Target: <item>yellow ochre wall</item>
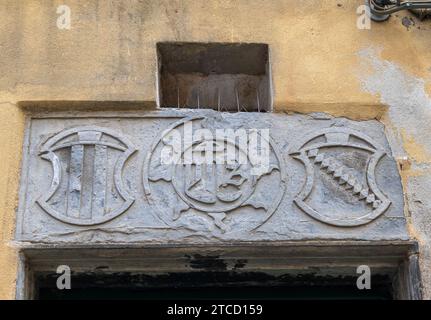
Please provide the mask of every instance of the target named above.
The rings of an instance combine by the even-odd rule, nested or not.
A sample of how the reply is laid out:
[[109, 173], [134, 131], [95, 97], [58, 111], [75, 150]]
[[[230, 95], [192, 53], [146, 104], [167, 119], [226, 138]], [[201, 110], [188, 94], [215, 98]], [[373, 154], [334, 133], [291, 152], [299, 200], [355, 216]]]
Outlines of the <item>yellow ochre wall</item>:
[[[1, 0], [0, 7], [0, 226], [1, 233], [0, 254], [0, 298], [13, 299], [15, 295], [15, 283], [17, 271], [17, 255], [13, 240], [25, 115], [24, 101], [82, 100], [87, 101], [138, 101], [148, 107], [154, 107], [156, 94], [155, 81], [156, 68], [155, 43], [163, 41], [236, 42], [259, 42], [269, 44], [274, 94], [274, 107], [276, 112], [323, 112], [359, 120], [376, 118], [384, 122], [395, 157], [403, 164], [402, 174], [411, 236], [419, 241], [421, 254], [420, 258], [425, 298], [431, 299], [431, 196], [431, 128], [431, 20], [420, 21], [406, 12], [401, 12], [380, 24], [372, 23], [370, 31], [357, 29], [357, 7], [363, 4], [363, 0], [143, 0], [114, 1], [98, 0]], [[71, 8], [71, 30], [61, 30], [56, 27], [57, 7], [64, 4]], [[85, 110], [85, 105], [60, 103], [61, 108]], [[48, 107], [56, 108], [58, 104], [50, 102]]]

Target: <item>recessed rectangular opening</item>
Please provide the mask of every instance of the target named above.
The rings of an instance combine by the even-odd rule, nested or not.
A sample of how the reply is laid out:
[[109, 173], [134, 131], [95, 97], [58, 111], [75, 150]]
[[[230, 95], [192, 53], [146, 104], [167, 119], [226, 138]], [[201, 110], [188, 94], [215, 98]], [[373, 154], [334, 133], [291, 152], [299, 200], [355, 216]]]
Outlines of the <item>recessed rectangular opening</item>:
[[267, 44], [249, 43], [195, 43], [173, 42], [163, 42], [157, 44], [158, 67], [158, 91], [160, 107], [204, 109], [233, 112], [266, 112], [271, 110], [271, 94], [269, 52]]

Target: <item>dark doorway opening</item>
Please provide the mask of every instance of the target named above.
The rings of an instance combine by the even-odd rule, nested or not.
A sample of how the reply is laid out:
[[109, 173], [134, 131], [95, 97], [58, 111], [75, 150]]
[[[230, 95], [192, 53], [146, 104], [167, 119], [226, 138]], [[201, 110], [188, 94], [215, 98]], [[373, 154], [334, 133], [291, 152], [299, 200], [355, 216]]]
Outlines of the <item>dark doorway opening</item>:
[[60, 290], [55, 286], [59, 274], [42, 274], [36, 275], [36, 299], [44, 300], [49, 299], [143, 299], [147, 300], [170, 299], [180, 300], [189, 299], [254, 299], [258, 300], [273, 299], [289, 300], [302, 299], [370, 299], [384, 300], [393, 299], [391, 278], [384, 275], [374, 275], [371, 280], [372, 286], [371, 290], [359, 290], [356, 285], [357, 278], [353, 276], [341, 276], [291, 275], [286, 274], [277, 276], [259, 272], [188, 272], [186, 273], [149, 274], [123, 273], [85, 273], [72, 275], [72, 288], [68, 290]]
[[[407, 241], [373, 243], [356, 241], [352, 242], [302, 243], [294, 242], [278, 244], [244, 244], [240, 246], [225, 245], [206, 247], [179, 246], [127, 247], [122, 246], [95, 248], [70, 247], [26, 248], [20, 252], [20, 262], [17, 283], [17, 299], [216, 299], [391, 299], [412, 300], [421, 299], [421, 283], [416, 242]], [[57, 280], [60, 275], [56, 273], [59, 266], [67, 266], [71, 272], [71, 290], [57, 290]], [[359, 276], [357, 267], [365, 265], [370, 268], [371, 290], [359, 290], [356, 284]]]

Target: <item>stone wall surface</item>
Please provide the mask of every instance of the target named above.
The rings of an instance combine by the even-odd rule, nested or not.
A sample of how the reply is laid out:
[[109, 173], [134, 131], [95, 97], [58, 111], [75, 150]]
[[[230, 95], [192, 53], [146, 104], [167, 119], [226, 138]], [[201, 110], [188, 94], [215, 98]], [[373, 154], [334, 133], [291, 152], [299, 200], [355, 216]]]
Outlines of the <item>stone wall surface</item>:
[[[13, 243], [17, 210], [22, 143], [28, 141], [33, 143], [25, 163], [38, 168], [32, 174], [46, 174], [50, 177], [40, 183], [46, 191], [52, 180], [52, 164], [36, 153], [48, 137], [82, 124], [111, 129], [130, 139], [137, 151], [126, 161], [125, 172], [134, 166], [141, 170], [144, 150], [140, 136], [155, 138], [156, 132], [136, 133], [136, 125], [126, 125], [128, 119], [102, 120], [64, 120], [34, 119], [30, 140], [24, 139], [25, 112], [69, 110], [77, 115], [95, 109], [105, 111], [106, 105], [84, 101], [129, 101], [130, 104], [109, 104], [107, 109], [125, 109], [138, 102], [134, 109], [155, 109], [157, 104], [155, 44], [160, 41], [236, 42], [260, 42], [269, 44], [275, 112], [323, 113], [360, 121], [352, 122], [342, 119], [314, 120], [306, 116], [303, 123], [320, 123], [319, 127], [331, 127], [326, 123], [341, 121], [367, 135], [397, 161], [404, 195], [402, 200], [398, 182], [376, 181], [391, 203], [389, 209], [367, 225], [355, 227], [335, 227], [317, 220], [297, 207], [291, 199], [283, 201], [262, 229], [267, 228], [272, 219], [296, 217], [304, 222], [302, 229], [289, 230], [289, 223], [278, 236], [294, 238], [297, 231], [319, 234], [329, 238], [338, 232], [359, 236], [354, 230], [365, 229], [367, 237], [390, 237], [389, 233], [376, 226], [405, 220], [391, 217], [392, 212], [399, 216], [403, 199], [408, 237], [419, 241], [421, 273], [424, 298], [431, 299], [431, 222], [429, 212], [430, 204], [431, 172], [430, 111], [431, 25], [429, 20], [420, 21], [406, 12], [400, 12], [382, 24], [372, 23], [370, 31], [357, 29], [358, 7], [363, 4], [362, 0], [323, 1], [319, 0], [258, 1], [232, 0], [188, 1], [125, 1], [79, 0], [71, 2], [59, 1], [26, 1], [4, 0], [0, 6], [0, 215], [1, 227], [0, 260], [0, 298], [14, 298], [17, 269], [17, 249]], [[29, 193], [30, 207], [18, 212], [18, 219], [25, 218], [30, 229], [17, 228], [18, 239], [25, 239], [31, 231], [38, 235], [38, 241], [58, 241], [69, 238], [91, 239], [91, 234], [97, 234], [93, 240], [110, 238], [115, 241], [124, 237], [109, 231], [66, 234], [67, 230], [105, 229], [135, 217], [132, 211], [143, 205], [144, 187], [137, 181], [126, 190], [136, 190], [134, 202], [129, 209], [111, 220], [97, 226], [85, 227], [65, 223], [53, 217], [34, 202], [39, 194]], [[58, 5], [68, 4], [71, 9], [71, 30], [62, 30], [56, 27]], [[276, 141], [289, 165], [304, 171], [304, 165], [283, 148], [285, 143], [292, 145], [291, 137]], [[280, 116], [273, 125], [283, 128], [282, 123], [293, 124], [303, 118]], [[173, 120], [163, 120], [157, 125], [141, 118], [144, 127], [159, 130]], [[393, 238], [405, 238], [404, 225], [401, 221]], [[386, 156], [381, 161], [392, 173], [396, 164]], [[221, 232], [214, 226], [218, 238], [230, 237], [230, 231]], [[215, 239], [211, 232], [206, 231], [200, 239]], [[204, 215], [200, 219], [214, 224], [215, 219]], [[304, 178], [303, 171], [298, 171], [299, 176], [289, 175], [299, 180]], [[150, 239], [146, 232], [140, 232], [141, 240]], [[388, 185], [395, 187], [393, 192], [385, 191]], [[45, 221], [51, 233], [45, 236]], [[39, 127], [45, 121], [46, 128]], [[261, 180], [271, 177], [266, 174]], [[54, 235], [52, 227], [59, 233]]]

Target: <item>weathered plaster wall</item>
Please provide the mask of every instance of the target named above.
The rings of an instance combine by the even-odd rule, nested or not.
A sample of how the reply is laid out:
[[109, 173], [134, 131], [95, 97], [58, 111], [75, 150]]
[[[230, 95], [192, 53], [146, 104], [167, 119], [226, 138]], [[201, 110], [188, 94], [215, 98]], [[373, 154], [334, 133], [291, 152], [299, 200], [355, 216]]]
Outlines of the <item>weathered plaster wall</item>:
[[[264, 42], [270, 45], [275, 111], [322, 112], [358, 119], [379, 118], [386, 126], [395, 155], [407, 157], [402, 172], [409, 214], [411, 218], [411, 235], [421, 242], [421, 263], [425, 298], [431, 298], [431, 248], [430, 239], [431, 229], [428, 211], [431, 205], [428, 194], [431, 189], [431, 173], [429, 156], [431, 149], [429, 124], [430, 119], [431, 65], [431, 21], [423, 21], [407, 27], [401, 21], [408, 13], [401, 13], [382, 24], [372, 24], [371, 30], [358, 30], [356, 8], [364, 2], [360, 0], [249, 1], [243, 0], [177, 1], [125, 1], [84, 0], [64, 1], [51, 0], [27, 1], [4, 0], [0, 6], [0, 200], [2, 240], [0, 247], [0, 298], [13, 298], [16, 269], [16, 255], [9, 243], [13, 236], [15, 210], [24, 116], [14, 103], [27, 100], [119, 100], [140, 101], [149, 106], [155, 106], [155, 43], [159, 41], [199, 41]], [[59, 30], [56, 26], [56, 9], [59, 4], [68, 4], [72, 10], [72, 30]]]
[[[389, 106], [388, 111], [381, 120], [386, 124], [388, 135], [391, 139], [394, 156], [404, 160], [400, 162], [403, 166], [401, 171], [408, 208], [407, 215], [411, 220], [411, 234], [421, 243], [421, 259], [422, 275], [425, 284], [430, 284], [431, 280], [430, 254], [431, 248], [430, 230], [431, 222], [429, 211], [431, 203], [428, 195], [431, 189], [431, 130], [429, 122], [431, 118], [431, 99], [426, 90], [426, 81], [420, 77], [416, 77], [394, 62], [381, 58], [379, 52], [374, 49], [366, 49], [359, 53], [362, 62], [373, 70], [370, 74], [361, 75], [364, 90], [380, 97], [381, 102]], [[425, 296], [429, 298], [431, 294], [430, 287], [425, 285]]]
[[356, 26], [356, 8], [363, 2], [359, 0], [329, 1], [255, 1], [251, 4], [246, 1], [95, 1], [81, 0], [68, 3], [72, 11], [72, 29], [60, 31], [56, 26], [56, 7], [65, 1], [3, 1], [2, 9], [2, 52], [7, 61], [1, 65], [0, 90], [2, 96], [17, 100], [53, 100], [57, 99], [92, 100], [136, 100], [153, 102], [155, 98], [155, 43], [159, 41], [200, 41], [261, 42], [268, 43], [270, 48], [276, 107], [280, 110], [330, 111], [338, 115], [345, 113], [361, 118], [377, 116], [382, 110], [379, 99], [361, 90], [354, 70], [360, 59], [355, 52], [373, 45], [382, 47], [382, 57], [405, 66], [407, 70], [418, 76], [427, 76], [431, 54], [430, 50], [429, 23], [421, 24], [422, 28], [412, 27], [408, 31], [401, 21], [401, 15], [384, 24], [372, 24], [372, 30], [358, 30]]
[[13, 238], [15, 226], [15, 209], [17, 205], [17, 196], [16, 191], [18, 187], [18, 179], [20, 168], [21, 149], [20, 147], [23, 139], [24, 121], [23, 113], [10, 103], [0, 103], [0, 144], [1, 148], [0, 157], [0, 254], [0, 298], [5, 299], [5, 298], [12, 299], [15, 295], [15, 281], [17, 266], [17, 255], [10, 242]]

